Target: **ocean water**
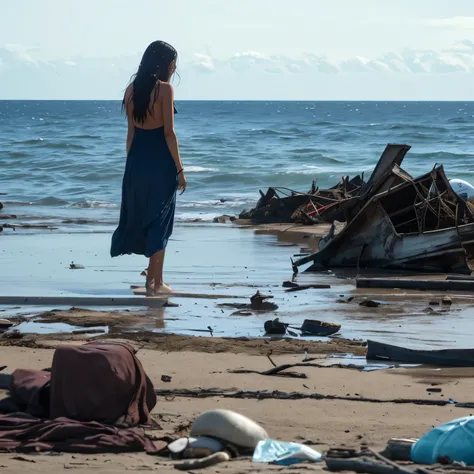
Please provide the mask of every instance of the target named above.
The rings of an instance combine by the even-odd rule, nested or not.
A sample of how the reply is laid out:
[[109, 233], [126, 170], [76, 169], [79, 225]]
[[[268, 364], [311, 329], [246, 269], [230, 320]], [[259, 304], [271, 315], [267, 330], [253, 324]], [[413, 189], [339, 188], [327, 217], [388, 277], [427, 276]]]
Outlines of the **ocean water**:
[[[208, 219], [226, 213], [235, 214], [252, 207], [258, 197], [258, 190], [271, 186], [279, 186], [306, 192], [315, 178], [320, 188], [336, 184], [342, 176], [370, 173], [387, 143], [406, 143], [413, 146], [402, 166], [414, 176], [428, 171], [437, 163], [443, 163], [450, 178], [462, 178], [474, 183], [474, 102], [262, 102], [177, 101], [176, 128], [188, 181], [188, 191], [178, 199], [177, 220]], [[126, 121], [119, 101], [0, 101], [0, 193], [8, 193], [0, 198], [6, 205], [5, 211], [18, 214], [25, 221], [64, 225], [70, 229], [95, 230], [114, 226], [118, 219], [122, 175], [125, 163]]]

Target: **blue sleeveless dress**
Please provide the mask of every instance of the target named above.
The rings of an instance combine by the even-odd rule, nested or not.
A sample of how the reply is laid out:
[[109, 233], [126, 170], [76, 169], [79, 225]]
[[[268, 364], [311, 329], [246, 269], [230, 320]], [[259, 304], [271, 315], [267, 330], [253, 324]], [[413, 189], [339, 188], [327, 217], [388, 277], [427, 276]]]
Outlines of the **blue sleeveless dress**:
[[122, 198], [119, 225], [112, 237], [110, 253], [112, 257], [127, 254], [137, 254], [149, 257], [166, 247], [173, 230], [176, 199], [176, 191], [178, 182], [177, 169], [165, 139], [164, 127], [148, 130], [135, 127], [134, 136], [127, 158], [122, 187]]

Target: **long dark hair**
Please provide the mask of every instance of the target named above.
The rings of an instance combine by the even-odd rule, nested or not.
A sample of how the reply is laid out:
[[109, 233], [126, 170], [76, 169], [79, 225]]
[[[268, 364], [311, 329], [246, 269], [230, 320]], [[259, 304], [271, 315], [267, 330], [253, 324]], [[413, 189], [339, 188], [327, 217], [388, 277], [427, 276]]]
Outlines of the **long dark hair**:
[[[172, 78], [171, 66], [173, 62], [177, 62], [178, 55], [176, 49], [169, 44], [163, 41], [155, 41], [148, 46], [144, 53], [137, 72], [133, 78], [132, 82], [133, 86], [133, 91], [129, 98], [129, 102], [133, 103], [133, 120], [138, 123], [143, 123], [148, 115], [153, 115], [153, 106], [158, 98], [158, 89], [155, 90], [153, 101], [151, 101], [151, 94], [158, 81], [167, 82]], [[125, 108], [125, 98], [123, 104]]]

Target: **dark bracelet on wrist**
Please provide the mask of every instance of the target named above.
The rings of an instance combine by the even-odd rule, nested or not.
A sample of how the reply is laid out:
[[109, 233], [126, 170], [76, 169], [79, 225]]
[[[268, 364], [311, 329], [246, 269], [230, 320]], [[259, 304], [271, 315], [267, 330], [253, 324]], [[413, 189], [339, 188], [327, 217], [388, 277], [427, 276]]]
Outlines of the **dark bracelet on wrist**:
[[184, 168], [182, 168], [177, 172], [177, 176], [178, 175], [184, 171]]

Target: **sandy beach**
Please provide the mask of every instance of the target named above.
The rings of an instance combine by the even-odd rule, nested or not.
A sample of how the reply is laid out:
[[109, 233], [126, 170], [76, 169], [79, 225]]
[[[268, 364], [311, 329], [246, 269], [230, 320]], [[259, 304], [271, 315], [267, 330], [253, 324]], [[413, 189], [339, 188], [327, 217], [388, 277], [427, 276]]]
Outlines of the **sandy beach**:
[[[216, 408], [227, 408], [243, 414], [260, 423], [274, 439], [303, 442], [322, 452], [331, 447], [351, 447], [359, 449], [363, 445], [382, 450], [391, 437], [419, 437], [435, 425], [469, 414], [472, 410], [447, 406], [430, 406], [424, 403], [451, 398], [457, 401], [467, 402], [474, 386], [472, 381], [473, 369], [443, 369], [401, 368], [388, 371], [362, 372], [356, 369], [321, 367], [297, 368], [308, 376], [304, 380], [248, 374], [231, 374], [229, 370], [244, 369], [262, 371], [272, 366], [265, 355], [272, 348], [272, 358], [276, 364], [302, 362], [302, 345], [294, 341], [252, 342], [192, 337], [162, 336], [144, 346], [134, 341], [135, 347], [141, 347], [137, 354], [157, 391], [204, 390], [211, 389], [224, 392], [240, 391], [296, 392], [307, 395], [315, 393], [337, 399], [264, 400], [233, 398], [226, 396], [215, 396], [207, 398], [192, 398], [178, 394], [160, 395], [153, 416], [162, 428], [155, 435], [188, 433], [190, 424], [203, 411]], [[43, 454], [19, 456], [12, 453], [0, 455], [1, 472], [24, 472], [25, 467], [36, 472], [57, 472], [69, 469], [103, 472], [124, 472], [130, 470], [159, 470], [163, 472], [174, 472], [172, 461], [143, 454], [100, 455]], [[2, 363], [11, 370], [25, 366], [40, 369], [49, 367], [56, 344], [65, 342], [50, 336], [49, 341], [43, 337], [32, 337], [15, 345], [1, 347]], [[210, 468], [206, 472], [260, 472], [281, 471], [281, 467], [253, 464], [248, 457]], [[309, 344], [310, 353], [324, 362], [324, 352], [336, 352], [336, 348], [324, 343]], [[341, 345], [339, 349], [360, 352], [360, 348]], [[297, 470], [305, 469], [320, 470], [322, 465], [308, 467], [296, 466]], [[434, 385], [441, 389], [441, 393], [426, 392]], [[161, 375], [171, 376], [171, 383], [161, 382]], [[373, 402], [359, 401], [363, 398], [372, 398]], [[407, 399], [405, 403], [396, 403], [397, 399]], [[77, 335], [74, 343], [81, 343]]]

